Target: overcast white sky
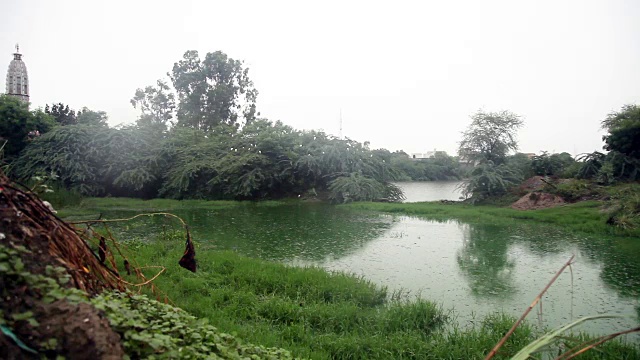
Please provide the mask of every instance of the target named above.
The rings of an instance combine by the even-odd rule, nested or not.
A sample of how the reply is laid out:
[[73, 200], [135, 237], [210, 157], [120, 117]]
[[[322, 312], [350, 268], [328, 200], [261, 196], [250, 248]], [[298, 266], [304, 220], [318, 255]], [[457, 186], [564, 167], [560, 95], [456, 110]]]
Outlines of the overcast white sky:
[[510, 110], [525, 117], [525, 127], [518, 133], [522, 152], [565, 151], [573, 154], [602, 149], [600, 120], [624, 104], [640, 102], [640, 0], [446, 1], [290, 1], [72, 1], [0, 0], [0, 73], [2, 81], [18, 41], [28, 69], [33, 108], [56, 102], [108, 112], [111, 124], [134, 122], [138, 113], [128, 103], [137, 88], [153, 84], [165, 75], [187, 50], [198, 50], [201, 55], [220, 49], [233, 58], [244, 60], [259, 93], [258, 108], [263, 116], [302, 129], [321, 129], [338, 136], [341, 108], [344, 135], [359, 141], [370, 141], [372, 147], [419, 152], [436, 149], [455, 154], [460, 135], [470, 122], [469, 115], [481, 108], [487, 111]]

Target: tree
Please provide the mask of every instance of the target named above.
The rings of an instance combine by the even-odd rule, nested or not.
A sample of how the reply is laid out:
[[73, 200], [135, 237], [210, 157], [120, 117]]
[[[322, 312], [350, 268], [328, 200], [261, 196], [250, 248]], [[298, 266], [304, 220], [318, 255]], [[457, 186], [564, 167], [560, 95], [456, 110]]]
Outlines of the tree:
[[542, 154], [534, 156], [531, 162], [532, 171], [535, 175], [546, 176], [555, 176], [559, 175], [567, 168], [572, 165], [575, 161], [571, 155], [565, 152], [558, 154], [549, 155], [545, 150]]
[[504, 163], [506, 157], [509, 152], [517, 150], [518, 146], [516, 138], [516, 131], [524, 124], [519, 116], [508, 111], [494, 112], [487, 113], [479, 109], [477, 113], [471, 116], [472, 122], [464, 133], [459, 148], [459, 154], [462, 159], [483, 163], [490, 161], [497, 165]]
[[84, 108], [78, 112], [77, 119], [78, 124], [93, 126], [104, 127], [108, 127], [107, 121], [108, 119], [106, 112], [102, 111], [95, 111], [91, 110], [86, 107], [82, 107]]
[[518, 172], [504, 164], [499, 165], [495, 165], [492, 161], [488, 161], [477, 166], [472, 170], [469, 176], [462, 185], [462, 192], [464, 197], [470, 198], [472, 202], [483, 200], [490, 197], [499, 196], [504, 194], [510, 189], [518, 185], [522, 178]]
[[177, 115], [178, 125], [209, 131], [221, 123], [238, 127], [243, 119], [246, 124], [253, 121], [257, 115], [255, 102], [258, 94], [248, 76], [249, 69], [243, 67], [243, 62], [230, 58], [221, 51], [206, 54], [205, 59], [201, 61], [196, 50], [185, 52], [183, 59], [175, 63], [170, 76], [178, 96], [178, 108]]
[[139, 108], [141, 112], [141, 116], [137, 121], [138, 126], [144, 128], [150, 128], [165, 131], [169, 123], [173, 124], [171, 121], [174, 115], [175, 105], [175, 96], [171, 91], [170, 87], [162, 80], [157, 80], [157, 87], [148, 86], [143, 90], [138, 88], [131, 102], [134, 108]]
[[0, 148], [3, 148], [4, 155], [7, 160], [11, 160], [19, 154], [27, 145], [29, 140], [47, 132], [55, 126], [55, 122], [51, 116], [39, 110], [29, 112], [27, 104], [13, 97], [6, 95], [0, 95]]
[[505, 164], [512, 169], [513, 169], [522, 175], [523, 178], [528, 178], [533, 175], [532, 166], [532, 161], [526, 154], [522, 153], [517, 153], [507, 157]]
[[608, 131], [608, 134], [603, 136], [605, 143], [604, 149], [610, 151], [616, 151], [627, 156], [640, 160], [640, 106], [636, 105], [624, 105], [621, 111], [609, 114], [606, 119], [602, 122], [602, 127]]
[[48, 104], [45, 107], [45, 112], [53, 117], [57, 124], [62, 125], [74, 125], [78, 123], [77, 117], [75, 111], [69, 108], [69, 106], [62, 103], [52, 104], [51, 108]]
[[582, 179], [589, 179], [595, 177], [598, 173], [602, 167], [605, 161], [605, 154], [595, 151], [592, 153], [583, 154], [577, 157], [577, 160], [583, 164], [578, 172], [577, 178]]
[[355, 172], [345, 176], [341, 176], [337, 178], [329, 183], [329, 199], [335, 203], [348, 203], [354, 201], [370, 201], [381, 200], [397, 202], [401, 201], [405, 198], [403, 193], [395, 184], [382, 182], [375, 179], [364, 176], [359, 173]]

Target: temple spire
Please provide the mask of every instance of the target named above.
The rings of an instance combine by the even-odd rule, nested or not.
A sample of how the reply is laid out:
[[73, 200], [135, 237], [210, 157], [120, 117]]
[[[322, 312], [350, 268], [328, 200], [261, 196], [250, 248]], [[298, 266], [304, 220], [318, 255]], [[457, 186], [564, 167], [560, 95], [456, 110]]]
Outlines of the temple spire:
[[27, 103], [29, 102], [29, 90], [28, 76], [26, 66], [22, 59], [22, 55], [19, 51], [19, 44], [16, 44], [16, 52], [13, 59], [10, 63], [7, 73], [6, 82], [6, 94], [17, 98]]

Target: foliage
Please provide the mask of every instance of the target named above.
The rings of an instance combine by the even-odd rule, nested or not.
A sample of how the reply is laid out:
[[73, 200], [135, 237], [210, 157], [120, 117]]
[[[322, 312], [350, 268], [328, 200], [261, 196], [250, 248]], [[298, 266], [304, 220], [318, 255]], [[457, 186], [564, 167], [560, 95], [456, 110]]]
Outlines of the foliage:
[[571, 155], [565, 152], [560, 154], [553, 154], [549, 155], [545, 150], [539, 155], [537, 155], [532, 158], [531, 163], [532, 171], [534, 175], [545, 176], [558, 176], [562, 174], [564, 170], [571, 166], [575, 161]]
[[524, 179], [528, 179], [534, 175], [534, 169], [533, 171], [532, 161], [527, 154], [521, 153], [517, 153], [507, 157], [506, 160], [506, 165], [515, 171], [519, 172]]
[[429, 181], [444, 180], [459, 180], [463, 177], [464, 171], [463, 167], [459, 162], [457, 157], [450, 156], [445, 152], [439, 151], [435, 153], [433, 157], [425, 159], [411, 159], [406, 153], [399, 151], [387, 154], [391, 165], [399, 174], [399, 180]]
[[76, 113], [76, 112], [67, 105], [60, 103], [49, 106], [48, 103], [45, 107], [44, 112], [52, 117], [56, 124], [63, 126], [83, 124], [84, 125], [106, 127], [108, 118], [106, 112], [102, 111], [94, 111], [84, 107]]
[[[44, 269], [43, 274], [33, 273], [23, 262], [20, 255], [29, 251], [23, 247], [19, 246], [15, 247], [10, 247], [0, 244], [0, 271], [3, 275], [3, 279], [1, 282], [4, 286], [0, 289], [0, 293], [4, 300], [11, 295], [11, 290], [18, 288], [29, 288], [28, 292], [29, 296], [36, 296], [36, 298], [47, 304], [63, 299], [75, 303], [82, 301], [86, 301], [87, 295], [81, 291], [67, 286], [71, 279], [64, 268], [47, 265]], [[0, 323], [4, 322], [13, 325], [13, 323], [10, 319], [0, 318]]]
[[[113, 329], [120, 334], [125, 352], [131, 358], [146, 358], [152, 356], [165, 359], [177, 358], [200, 359], [209, 359], [214, 354], [223, 359], [239, 359], [249, 357], [276, 359], [287, 359], [292, 358], [290, 353], [286, 350], [253, 345], [244, 343], [230, 335], [222, 333], [204, 321], [197, 319], [180, 309], [151, 300], [142, 295], [135, 295], [116, 292], [105, 292], [90, 300], [81, 290], [65, 287], [71, 279], [64, 268], [47, 265], [43, 274], [35, 273], [20, 260], [20, 253], [28, 250], [21, 248], [10, 248], [0, 244], [0, 268], [6, 281], [0, 291], [3, 299], [13, 296], [12, 290], [20, 288], [23, 296], [33, 296], [47, 305], [60, 299], [72, 303], [90, 303], [104, 313]], [[21, 321], [37, 328], [39, 324], [33, 312], [26, 309], [2, 309], [7, 311], [0, 311], [0, 323], [14, 329]], [[41, 344], [39, 351], [51, 350], [64, 345], [62, 341], [51, 339], [45, 344]]]
[[577, 174], [577, 179], [590, 179], [596, 177], [603, 165], [605, 160], [605, 154], [596, 151], [588, 154], [583, 154], [577, 157], [577, 160], [583, 164]]
[[[618, 318], [621, 316], [609, 315], [599, 315], [593, 316], [583, 317], [572, 322], [552, 330], [522, 348], [511, 360], [526, 360], [532, 358], [533, 354], [541, 352], [544, 349], [552, 348], [552, 344], [559, 342], [562, 344], [560, 347], [562, 355], [558, 357], [566, 358], [564, 354], [576, 354], [586, 345], [582, 345], [577, 347], [571, 346], [567, 346], [568, 339], [564, 333], [586, 321], [598, 320], [599, 319]], [[628, 355], [635, 356], [634, 351], [630, 351]], [[565, 353], [565, 349], [569, 349]]]
[[101, 127], [108, 127], [107, 123], [108, 117], [105, 111], [96, 111], [88, 109], [87, 107], [83, 107], [78, 113], [77, 118], [77, 123], [83, 125]]
[[618, 112], [614, 112], [608, 115], [606, 119], [602, 122], [602, 127], [608, 131], [608, 135], [602, 136], [606, 144], [604, 150], [615, 151], [635, 159], [640, 159], [640, 106], [636, 105], [626, 105]]
[[616, 180], [625, 180], [634, 181], [640, 179], [640, 159], [628, 156], [616, 151], [611, 151], [606, 155], [604, 167], [606, 165], [605, 171]]
[[372, 201], [384, 199], [390, 201], [401, 201], [404, 197], [399, 189], [394, 184], [384, 184], [378, 181], [354, 172], [346, 176], [339, 177], [329, 183], [329, 199], [336, 203], [348, 203], [354, 201]]
[[561, 197], [566, 201], [570, 202], [574, 202], [579, 200], [592, 199], [598, 195], [598, 189], [592, 182], [585, 180], [571, 179], [571, 180], [557, 184], [552, 188], [548, 186], [544, 188], [547, 191], [555, 194]]
[[91, 300], [92, 304], [104, 312], [114, 330], [123, 336], [123, 346], [127, 355], [134, 358], [147, 358], [151, 356], [162, 359], [209, 359], [213, 356], [224, 359], [265, 358], [272, 359], [292, 359], [291, 353], [283, 349], [269, 348], [243, 343], [231, 335], [222, 333], [205, 321], [199, 320], [178, 308], [151, 300], [142, 295], [133, 295], [116, 292], [102, 294]]
[[629, 230], [640, 229], [640, 185], [631, 183], [633, 184], [626, 184], [619, 187], [606, 189], [610, 197], [610, 200], [608, 204], [608, 218], [607, 223], [616, 227]]
[[52, 129], [55, 125], [53, 118], [47, 114], [39, 110], [29, 112], [27, 103], [8, 95], [0, 95], [0, 146], [3, 150], [3, 154], [6, 160], [10, 161], [19, 155], [21, 151], [25, 148], [31, 139], [36, 137], [35, 132], [37, 130], [39, 134], [43, 134]]
[[117, 195], [122, 193], [143, 195], [139, 192], [156, 180], [160, 164], [156, 157], [158, 150], [156, 140], [143, 131], [134, 128], [112, 129], [105, 127], [80, 124], [59, 127], [33, 141], [16, 163], [15, 174], [24, 179], [29, 179], [32, 175], [56, 174], [64, 187], [85, 195], [102, 195], [106, 193]]
[[200, 59], [197, 51], [192, 50], [185, 52], [182, 60], [174, 64], [171, 77], [178, 99], [177, 115], [178, 125], [206, 131], [210, 131], [221, 124], [239, 127], [241, 119], [248, 123], [254, 120], [257, 114], [255, 104], [258, 93], [248, 75], [248, 68], [244, 68], [242, 61], [232, 59], [221, 51], [206, 54], [204, 60]]
[[151, 128], [157, 131], [165, 131], [168, 125], [173, 123], [171, 122], [175, 108], [175, 96], [169, 87], [164, 81], [158, 80], [156, 87], [148, 86], [143, 90], [137, 89], [135, 95], [130, 101], [134, 108], [139, 108], [141, 112], [141, 116], [137, 121], [137, 125], [142, 128]]
[[518, 185], [522, 178], [520, 174], [504, 164], [500, 165], [496, 165], [489, 161], [478, 165], [471, 171], [468, 178], [463, 182], [462, 189], [463, 196], [470, 198], [473, 203], [487, 198], [505, 194], [508, 190]]
[[325, 193], [336, 178], [356, 172], [382, 185], [379, 198], [401, 199], [401, 191], [388, 183], [398, 178], [399, 171], [393, 167], [385, 150], [370, 150], [367, 145], [350, 140], [340, 140], [319, 132], [301, 132], [283, 124], [260, 119], [248, 124], [238, 131], [233, 126], [221, 125], [209, 132], [181, 127], [175, 127], [165, 133], [149, 127], [132, 126], [115, 129], [101, 126], [71, 125], [60, 127], [32, 142], [16, 164], [16, 173], [25, 180], [34, 175], [57, 174], [63, 187], [88, 195], [133, 196], [147, 198], [161, 196], [172, 198], [219, 199], [252, 199], [275, 198], [300, 195], [308, 192]]
[[503, 164], [509, 152], [517, 150], [518, 146], [516, 138], [516, 131], [524, 124], [520, 116], [509, 111], [493, 112], [485, 112], [480, 110], [471, 116], [472, 122], [464, 133], [458, 149], [460, 158], [477, 163], [485, 163], [490, 161], [497, 165]]
[[76, 125], [78, 122], [75, 110], [70, 109], [68, 105], [64, 105], [63, 103], [58, 103], [50, 106], [47, 104], [44, 111], [53, 117], [57, 124], [62, 126], [69, 125]]
[[29, 179], [35, 175], [42, 175], [52, 173], [58, 175], [61, 182], [66, 188], [76, 190], [85, 195], [96, 195], [101, 193], [104, 189], [98, 176], [98, 168], [101, 158], [97, 148], [93, 147], [92, 143], [96, 135], [97, 129], [86, 125], [70, 125], [59, 127], [35, 140], [29, 146], [16, 164], [16, 174], [23, 179]]

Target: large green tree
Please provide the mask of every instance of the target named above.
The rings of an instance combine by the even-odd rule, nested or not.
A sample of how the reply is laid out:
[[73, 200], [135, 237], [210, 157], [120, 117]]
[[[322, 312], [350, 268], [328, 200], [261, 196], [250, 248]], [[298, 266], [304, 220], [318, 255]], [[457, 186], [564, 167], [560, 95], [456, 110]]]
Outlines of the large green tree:
[[636, 105], [624, 105], [620, 111], [609, 114], [606, 119], [602, 122], [602, 127], [608, 131], [608, 134], [602, 137], [605, 143], [604, 149], [611, 151], [615, 151], [635, 159], [640, 159], [640, 106]]
[[170, 75], [178, 98], [177, 115], [178, 125], [190, 127], [206, 131], [214, 130], [218, 125], [223, 124], [239, 127], [242, 122], [249, 123], [257, 117], [256, 100], [258, 93], [248, 75], [249, 68], [245, 68], [242, 61], [232, 59], [221, 51], [206, 54], [204, 60], [200, 59], [197, 51], [192, 50], [185, 53], [182, 60], [174, 64], [172, 71]]
[[148, 86], [144, 89], [137, 89], [135, 94], [130, 103], [136, 108], [140, 109], [141, 115], [137, 122], [138, 127], [155, 129], [161, 131], [166, 130], [168, 125], [172, 124], [172, 120], [174, 116], [175, 104], [175, 96], [172, 92], [171, 88], [163, 80], [158, 80], [156, 86]]
[[458, 151], [461, 158], [472, 162], [482, 163], [491, 161], [496, 165], [504, 163], [507, 155], [510, 151], [514, 151], [518, 149], [518, 144], [516, 138], [516, 132], [524, 124], [520, 116], [509, 111], [491, 112], [485, 112], [481, 110], [471, 116], [472, 121], [463, 135]]
[[108, 118], [107, 113], [103, 111], [96, 111], [88, 109], [87, 107], [83, 107], [81, 111], [78, 112], [77, 119], [77, 123], [83, 125], [102, 127], [106, 127], [109, 125], [107, 124]]
[[28, 104], [8, 95], [0, 95], [0, 145], [6, 160], [11, 160], [15, 157], [27, 146], [28, 142], [38, 134], [44, 134], [55, 126], [55, 122], [51, 116], [39, 110], [31, 111], [28, 110]]
[[553, 154], [549, 155], [545, 150], [539, 155], [537, 155], [532, 158], [531, 163], [532, 172], [536, 175], [545, 176], [560, 176], [564, 170], [575, 163], [575, 161], [571, 155], [565, 152], [558, 154]]

